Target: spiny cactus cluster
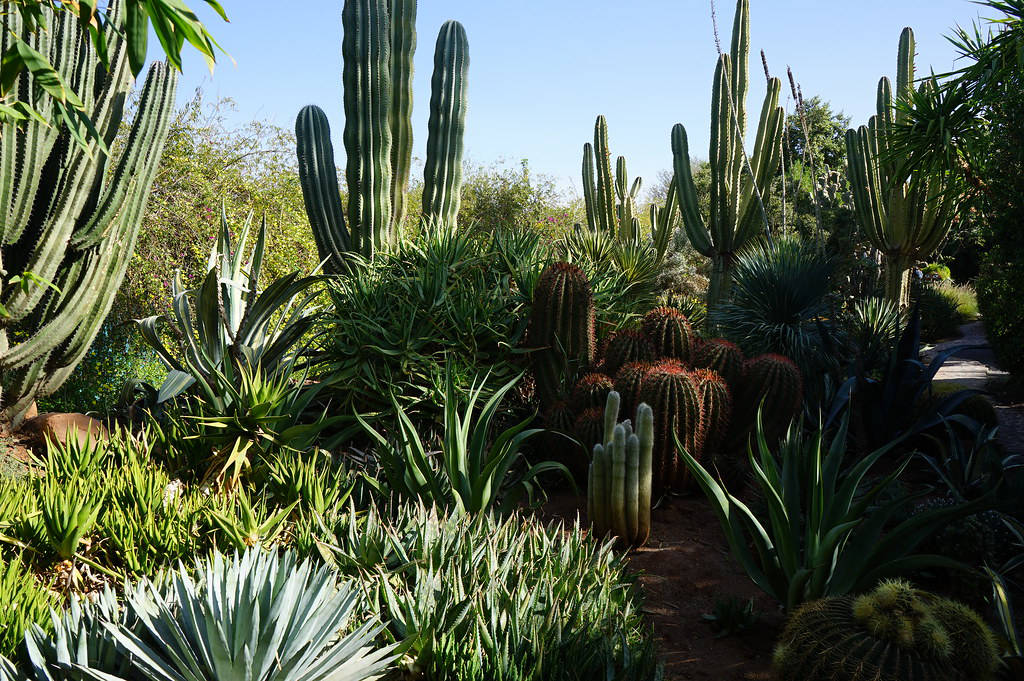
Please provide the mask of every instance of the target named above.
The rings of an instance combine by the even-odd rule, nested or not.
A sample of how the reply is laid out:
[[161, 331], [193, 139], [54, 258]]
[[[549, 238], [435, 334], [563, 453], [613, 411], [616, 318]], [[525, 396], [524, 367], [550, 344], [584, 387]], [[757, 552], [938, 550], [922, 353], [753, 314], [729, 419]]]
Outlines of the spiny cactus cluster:
[[608, 396], [605, 408], [602, 413], [603, 431], [600, 444], [594, 446], [588, 474], [588, 516], [593, 524], [595, 534], [600, 537], [611, 534], [626, 544], [635, 547], [645, 543], [650, 535], [652, 487], [652, 455], [655, 430], [653, 412], [649, 406], [642, 404], [637, 408], [635, 433], [629, 420], [617, 425], [620, 402], [619, 394], [613, 391]]
[[[582, 377], [572, 390], [568, 405], [574, 414], [572, 433], [581, 444], [583, 461], [569, 461], [570, 468], [580, 471], [593, 446], [602, 443], [598, 416], [593, 409], [614, 387], [627, 414], [644, 402], [653, 409], [656, 436], [653, 445], [653, 487], [656, 493], [686, 489], [690, 482], [687, 470], [681, 466], [676, 452], [675, 437], [698, 460], [708, 458], [730, 470], [735, 462], [746, 461], [746, 445], [756, 426], [759, 408], [767, 437], [771, 440], [782, 435], [803, 404], [800, 372], [792, 361], [777, 355], [763, 355], [746, 361], [740, 348], [723, 339], [700, 340], [681, 311], [663, 306], [645, 315], [638, 329], [622, 329], [608, 338], [594, 364], [595, 372]], [[546, 413], [550, 428], [567, 420], [564, 414], [550, 408]]]
[[[350, 251], [368, 258], [378, 249], [396, 243], [405, 215], [413, 139], [411, 122], [413, 58], [416, 44], [416, 0], [345, 0], [342, 11], [346, 170], [348, 193], [347, 209], [342, 206], [328, 119], [320, 107], [306, 106], [296, 120], [297, 153], [305, 206], [326, 272], [344, 272]], [[442, 26], [436, 43], [424, 173], [423, 214], [425, 223], [454, 226], [459, 207], [462, 178], [463, 138], [467, 105], [468, 41], [463, 26], [450, 20]]]
[[870, 593], [858, 597], [850, 596], [824, 599], [806, 604], [791, 615], [773, 656], [775, 680], [783, 681], [990, 681], [999, 663], [996, 640], [992, 632], [977, 614], [966, 606], [916, 589], [903, 581], [887, 581]]

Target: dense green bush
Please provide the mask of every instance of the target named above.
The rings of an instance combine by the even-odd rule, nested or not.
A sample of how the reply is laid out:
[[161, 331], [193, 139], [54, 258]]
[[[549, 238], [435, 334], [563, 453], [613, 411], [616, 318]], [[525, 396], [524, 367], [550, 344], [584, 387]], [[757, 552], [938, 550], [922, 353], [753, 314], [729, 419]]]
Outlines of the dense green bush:
[[958, 336], [960, 326], [976, 319], [978, 315], [977, 297], [972, 287], [966, 284], [958, 285], [947, 280], [934, 283], [924, 282], [918, 286], [917, 299], [920, 305], [921, 323], [921, 335], [924, 340], [933, 341]]

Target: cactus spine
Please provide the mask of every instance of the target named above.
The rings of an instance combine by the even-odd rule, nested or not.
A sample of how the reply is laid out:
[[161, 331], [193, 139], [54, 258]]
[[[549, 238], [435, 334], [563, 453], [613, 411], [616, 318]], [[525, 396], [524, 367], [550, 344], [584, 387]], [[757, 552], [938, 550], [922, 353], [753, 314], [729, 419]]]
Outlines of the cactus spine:
[[650, 407], [641, 404], [636, 415], [637, 427], [635, 433], [629, 421], [616, 425], [620, 402], [618, 393], [611, 392], [605, 410], [606, 433], [604, 443], [594, 446], [588, 481], [588, 514], [594, 526], [595, 535], [602, 536], [611, 533], [627, 545], [636, 547], [646, 543], [650, 533], [652, 451], [654, 438], [654, 419]]
[[[914, 263], [931, 255], [948, 233], [960, 199], [942, 183], [919, 177], [885, 157], [889, 149], [888, 131], [894, 123], [902, 123], [906, 116], [906, 112], [894, 109], [894, 95], [892, 85], [886, 76], [879, 83], [877, 97], [877, 114], [870, 119], [868, 125], [846, 131], [846, 139], [849, 177], [858, 221], [872, 243], [885, 257], [885, 297], [905, 309], [909, 304], [909, 272]], [[904, 98], [913, 89], [915, 44], [913, 30], [905, 28], [900, 37], [895, 97]], [[931, 87], [926, 81], [921, 88]]]
[[731, 389], [735, 390], [739, 387], [743, 374], [745, 359], [741, 349], [734, 344], [723, 339], [712, 339], [703, 343], [696, 353], [694, 362], [694, 366], [699, 369], [707, 369], [718, 373], [726, 382]]
[[748, 158], [743, 148], [746, 131], [746, 96], [748, 84], [749, 32], [749, 0], [738, 0], [737, 4], [730, 52], [720, 56], [717, 64], [712, 96], [712, 121], [709, 159], [711, 167], [711, 190], [710, 221], [706, 224], [700, 210], [697, 192], [692, 175], [686, 130], [678, 124], [673, 128], [671, 138], [678, 199], [688, 239], [697, 251], [713, 262], [707, 301], [709, 313], [728, 295], [736, 254], [767, 226], [762, 201], [779, 166], [785, 112], [778, 104], [781, 82], [778, 78], [770, 78], [763, 104], [753, 152]]
[[[598, 116], [596, 121], [593, 146], [589, 142], [584, 145], [582, 170], [585, 207], [589, 229], [615, 237], [618, 243], [633, 244], [643, 243], [641, 226], [637, 207], [642, 186], [642, 178], [637, 178], [631, 183], [628, 176], [626, 159], [622, 156], [617, 157], [614, 177], [612, 173], [607, 124], [605, 116]], [[651, 206], [651, 235], [658, 261], [665, 256], [671, 236], [671, 217], [677, 208], [675, 189], [670, 188], [665, 207]]]
[[644, 380], [655, 365], [650, 362], [632, 362], [621, 367], [614, 377], [614, 388], [622, 397], [624, 411], [629, 414], [639, 406], [640, 391]]
[[567, 381], [571, 381], [579, 369], [593, 363], [595, 348], [595, 314], [591, 286], [585, 274], [578, 266], [567, 263], [555, 263], [545, 268], [536, 287], [529, 331], [530, 344], [536, 349], [533, 355], [537, 388], [542, 404], [550, 405], [559, 399]]
[[633, 362], [652, 361], [655, 357], [654, 347], [639, 330], [626, 329], [617, 332], [610, 336], [606, 341], [603, 354], [605, 372], [613, 377], [625, 365]]
[[700, 393], [702, 412], [702, 421], [704, 425], [705, 432], [704, 453], [709, 456], [717, 455], [728, 433], [731, 419], [732, 407], [731, 393], [724, 379], [716, 372], [704, 369], [698, 369], [693, 372], [693, 376], [697, 382]]
[[[345, 0], [342, 12], [346, 167], [348, 194], [347, 208], [342, 207], [328, 119], [316, 105], [302, 108], [295, 123], [300, 180], [308, 216], [327, 272], [344, 272], [347, 255], [351, 251], [369, 259], [379, 249], [396, 243], [407, 208], [408, 179], [412, 150], [412, 76], [415, 36], [416, 0]], [[427, 161], [425, 168], [424, 217], [453, 225], [461, 189], [462, 138], [465, 126], [468, 43], [464, 29], [456, 22], [446, 22], [438, 37], [433, 75]]]
[[674, 308], [666, 307], [659, 307], [646, 314], [643, 320], [643, 331], [648, 340], [654, 346], [656, 354], [661, 358], [673, 358], [691, 366], [697, 348], [698, 338], [683, 313]]
[[602, 407], [605, 403], [608, 395], [614, 388], [614, 383], [609, 376], [599, 373], [590, 373], [582, 377], [577, 383], [572, 392], [571, 404], [578, 412], [593, 407]]
[[699, 388], [692, 374], [676, 362], [664, 362], [656, 365], [644, 380], [639, 399], [652, 407], [655, 423], [655, 438], [653, 446], [653, 489], [659, 493], [671, 489], [684, 489], [689, 481], [689, 474], [681, 468], [676, 451], [673, 433], [677, 434], [689, 453], [699, 460], [702, 456], [704, 440], [703, 414]]
[[[9, 120], [0, 131], [0, 299], [0, 419], [18, 422], [33, 400], [56, 390], [82, 359], [107, 316], [131, 258], [172, 115], [177, 76], [164, 62], [151, 65], [125, 148], [116, 156], [102, 153], [93, 139], [86, 149], [70, 141], [68, 130], [31, 119], [17, 126]], [[32, 47], [43, 54], [81, 97], [100, 139], [109, 149], [122, 122], [124, 102], [133, 83], [126, 44], [118, 31], [125, 3], [115, 0], [108, 6], [112, 20], [104, 26], [108, 48], [109, 70], [105, 69], [70, 12], [47, 13], [48, 30], [35, 32], [27, 38]], [[23, 34], [20, 12], [7, 10], [0, 17], [0, 53], [8, 51], [10, 36]], [[28, 273], [55, 286], [33, 283], [25, 288], [9, 280]], [[26, 92], [36, 86], [27, 69], [12, 86]], [[46, 99], [38, 105], [43, 118], [49, 121], [54, 103]]]
[[913, 588], [904, 582], [884, 582], [870, 594], [824, 599], [806, 604], [792, 614], [773, 656], [773, 667], [777, 681], [978, 681], [991, 681], [999, 662], [995, 637], [978, 615], [965, 606]]

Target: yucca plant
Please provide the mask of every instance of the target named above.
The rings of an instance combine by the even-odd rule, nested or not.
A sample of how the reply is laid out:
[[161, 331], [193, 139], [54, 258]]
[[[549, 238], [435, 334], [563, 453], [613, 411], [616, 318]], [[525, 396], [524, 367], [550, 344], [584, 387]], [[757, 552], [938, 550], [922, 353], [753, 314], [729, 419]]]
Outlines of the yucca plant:
[[309, 561], [299, 561], [292, 552], [277, 553], [252, 550], [228, 557], [217, 552], [191, 569], [183, 567], [154, 582], [144, 581], [128, 593], [125, 607], [138, 622], [127, 625], [109, 621], [104, 627], [130, 657], [130, 669], [124, 678], [83, 665], [74, 665], [75, 671], [94, 681], [108, 681], [118, 678], [178, 681], [186, 677], [195, 681], [295, 681], [306, 680], [359, 681], [376, 678], [393, 663], [394, 647], [375, 648], [373, 642], [381, 628], [372, 618], [355, 624], [361, 600], [353, 583], [339, 582], [335, 573], [327, 567], [316, 567]]
[[676, 440], [680, 457], [693, 474], [719, 518], [735, 559], [755, 584], [790, 611], [806, 601], [867, 590], [883, 578], [934, 566], [968, 569], [960, 563], [941, 556], [918, 554], [914, 551], [931, 533], [954, 519], [974, 513], [990, 499], [984, 498], [959, 506], [930, 510], [899, 522], [907, 501], [915, 497], [880, 498], [909, 462], [909, 458], [875, 484], [866, 478], [876, 463], [901, 443], [894, 441], [851, 464], [846, 459], [847, 427], [844, 419], [829, 445], [821, 431], [805, 437], [795, 425], [776, 451], [771, 451], [759, 422], [757, 436], [757, 456], [752, 446], [748, 452], [754, 482], [767, 506], [766, 524], [739, 499], [730, 493]]
[[439, 451], [434, 451], [398, 402], [393, 402], [397, 421], [395, 434], [390, 440], [370, 426], [362, 416], [357, 416], [358, 421], [377, 444], [377, 458], [391, 491], [409, 499], [418, 499], [453, 509], [457, 513], [479, 513], [494, 507], [509, 509], [524, 497], [532, 502], [536, 478], [541, 474], [552, 471], [561, 472], [571, 480], [571, 475], [564, 465], [550, 460], [527, 467], [521, 451], [522, 444], [542, 430], [529, 428], [532, 416], [492, 437], [492, 425], [504, 396], [517, 384], [518, 378], [503, 385], [478, 409], [487, 377], [477, 380], [465, 397], [454, 387], [449, 373], [445, 393], [443, 429]]

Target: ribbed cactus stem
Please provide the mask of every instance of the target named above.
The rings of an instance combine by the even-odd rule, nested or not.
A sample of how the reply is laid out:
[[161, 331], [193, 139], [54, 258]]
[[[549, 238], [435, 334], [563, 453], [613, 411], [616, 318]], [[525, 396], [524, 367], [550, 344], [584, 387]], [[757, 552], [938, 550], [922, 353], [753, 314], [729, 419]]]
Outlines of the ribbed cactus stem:
[[327, 273], [336, 274], [344, 271], [345, 254], [354, 248], [346, 223], [345, 214], [337, 181], [336, 168], [329, 123], [325, 113], [318, 107], [311, 105], [301, 109], [296, 121], [297, 158], [306, 211], [317, 245], [320, 259], [325, 263], [324, 268]]
[[622, 424], [616, 426], [613, 432], [613, 443], [611, 457], [610, 495], [611, 499], [610, 505], [612, 530], [616, 536], [627, 538], [629, 534], [626, 519], [626, 430]]
[[467, 81], [469, 62], [468, 40], [463, 26], [455, 21], [448, 21], [443, 26], [438, 37], [435, 53], [427, 147], [427, 157], [424, 173], [423, 208], [424, 220], [429, 223], [455, 227], [461, 199], [463, 143], [467, 104]]
[[604, 423], [602, 444], [607, 443], [612, 441], [615, 427], [616, 426], [621, 403], [621, 398], [618, 392], [613, 390], [608, 393], [604, 414]]
[[654, 420], [652, 408], [646, 404], [641, 404], [637, 410], [638, 465], [638, 521], [636, 538], [634, 544], [641, 545], [646, 542], [650, 534], [651, 524], [653, 447], [654, 443]]
[[389, 124], [392, 139], [391, 160], [391, 187], [392, 217], [388, 231], [393, 244], [398, 237], [406, 214], [408, 201], [407, 190], [411, 166], [413, 142], [412, 122], [413, 100], [413, 59], [416, 47], [417, 35], [415, 29], [417, 6], [416, 0], [389, 0], [391, 98], [389, 113]]
[[686, 369], [677, 363], [665, 362], [655, 366], [645, 379], [640, 394], [642, 402], [650, 405], [653, 412], [655, 439], [652, 453], [653, 489], [658, 493], [673, 489], [686, 489], [690, 476], [681, 470], [673, 436], [674, 432], [691, 455], [698, 459], [702, 456], [704, 440], [704, 429], [700, 391], [696, 380]]

